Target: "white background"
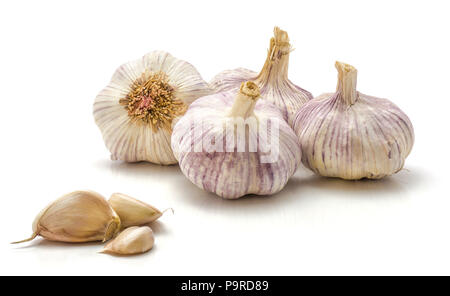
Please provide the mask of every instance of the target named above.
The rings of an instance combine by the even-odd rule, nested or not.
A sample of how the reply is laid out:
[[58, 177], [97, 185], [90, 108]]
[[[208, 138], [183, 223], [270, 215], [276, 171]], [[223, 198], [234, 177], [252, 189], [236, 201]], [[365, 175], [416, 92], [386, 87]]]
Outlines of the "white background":
[[[279, 1], [129, 1], [2, 1], [0, 5], [1, 160], [0, 274], [165, 275], [351, 275], [450, 274], [449, 120], [450, 21], [448, 1], [312, 1], [307, 3]], [[359, 69], [358, 88], [363, 93], [391, 99], [409, 115], [415, 128], [416, 143], [403, 171], [385, 180], [352, 182], [317, 177], [301, 168], [281, 193], [270, 197], [225, 201], [197, 189], [182, 174], [177, 166], [165, 167], [149, 164], [128, 164], [111, 161], [92, 116], [93, 100], [119, 65], [156, 49], [164, 50], [195, 65], [207, 82], [219, 71], [239, 67], [258, 70], [262, 67], [275, 24], [288, 31], [295, 50], [291, 55], [290, 80], [315, 94], [334, 90], [336, 83], [335, 59], [350, 63]], [[70, 245], [47, 242], [41, 239], [19, 246], [10, 246], [9, 242], [29, 237], [34, 216], [49, 202], [63, 194], [78, 189], [92, 189], [107, 196], [116, 191], [127, 193], [163, 209], [169, 207], [175, 208], [175, 215], [167, 214], [154, 227], [157, 245], [149, 254], [127, 258], [96, 254], [102, 248], [100, 244]]]

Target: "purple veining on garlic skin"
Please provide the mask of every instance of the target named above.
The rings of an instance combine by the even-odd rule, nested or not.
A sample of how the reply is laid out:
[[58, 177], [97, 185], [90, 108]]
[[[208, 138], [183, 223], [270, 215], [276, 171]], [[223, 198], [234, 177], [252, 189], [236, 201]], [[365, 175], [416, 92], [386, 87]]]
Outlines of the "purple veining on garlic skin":
[[[248, 194], [269, 195], [280, 191], [286, 184], [289, 178], [293, 175], [301, 161], [301, 152], [297, 138], [292, 130], [284, 120], [282, 115], [277, 107], [263, 100], [257, 101], [253, 112], [260, 122], [266, 119], [279, 121], [278, 129], [279, 141], [279, 152], [278, 157], [273, 163], [261, 163], [262, 155], [268, 154], [262, 152], [259, 146], [256, 152], [245, 151], [240, 153], [235, 148], [233, 152], [226, 152], [227, 139], [225, 134], [222, 140], [224, 152], [217, 152], [209, 153], [204, 151], [196, 152], [192, 150], [194, 141], [199, 141], [207, 135], [209, 131], [203, 131], [199, 136], [194, 136], [195, 129], [191, 128], [190, 122], [194, 122], [198, 116], [205, 121], [214, 123], [215, 128], [222, 128], [224, 123], [227, 119], [227, 115], [233, 105], [235, 92], [229, 91], [201, 98], [191, 104], [186, 114], [174, 127], [172, 138], [172, 147], [179, 162], [182, 172], [197, 186], [207, 191], [212, 192], [226, 199], [235, 199]], [[261, 138], [257, 133], [257, 140], [260, 144]], [[250, 133], [255, 132], [249, 129]]]
[[338, 88], [336, 93], [324, 94], [305, 104], [294, 117], [294, 129], [299, 139], [302, 151], [302, 161], [304, 165], [320, 175], [348, 179], [359, 179], [363, 178], [378, 179], [395, 173], [402, 169], [406, 158], [411, 151], [414, 141], [414, 130], [409, 118], [394, 104], [388, 100], [366, 95], [356, 91], [356, 69], [346, 64], [337, 63], [336, 66], [340, 72]]

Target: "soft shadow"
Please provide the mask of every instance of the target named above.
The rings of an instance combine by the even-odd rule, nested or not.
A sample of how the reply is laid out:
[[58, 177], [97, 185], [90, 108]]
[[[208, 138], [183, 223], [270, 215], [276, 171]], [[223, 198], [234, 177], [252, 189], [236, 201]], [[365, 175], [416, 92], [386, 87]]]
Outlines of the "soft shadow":
[[144, 257], [152, 256], [153, 252], [157, 249], [157, 245], [154, 245], [151, 250], [148, 251], [144, 253], [127, 255], [122, 254], [118, 254], [106, 252], [97, 252], [101, 255], [104, 255], [118, 258], [122, 258], [133, 259], [138, 257], [141, 259]]
[[147, 177], [152, 175], [156, 175], [160, 177], [172, 176], [173, 174], [177, 174], [181, 173], [178, 165], [159, 165], [146, 162], [129, 163], [118, 161], [113, 161], [104, 159], [97, 162], [93, 164], [98, 168], [108, 170], [113, 174], [121, 174], [136, 177]]
[[427, 179], [427, 177], [420, 169], [412, 168], [410, 169], [404, 169], [396, 174], [377, 180], [364, 179], [360, 180], [345, 180], [337, 178], [330, 178], [313, 175], [305, 178], [303, 185], [308, 187], [320, 189], [322, 191], [338, 193], [343, 193], [347, 195], [358, 197], [371, 196], [376, 193], [381, 196], [388, 193], [393, 194], [397, 194], [422, 185]]
[[104, 245], [100, 242], [78, 243], [71, 243], [57, 242], [44, 239], [44, 238], [39, 237], [34, 240], [33, 241], [21, 244], [13, 245], [14, 247], [13, 248], [17, 250], [27, 249], [32, 248], [44, 248], [49, 249], [56, 248], [54, 249], [67, 248], [91, 247], [94, 246], [100, 246]]
[[101, 255], [116, 257], [121, 258], [137, 258], [142, 259], [142, 257], [152, 256], [152, 253], [157, 249], [156, 245], [148, 252], [142, 254], [128, 255], [123, 255], [107, 253], [103, 253], [102, 251], [106, 243], [97, 242], [83, 243], [67, 243], [50, 241], [43, 238], [37, 238], [31, 242], [26, 245], [14, 248], [15, 251], [21, 251], [29, 249], [36, 249], [36, 251], [41, 250], [47, 252], [53, 252], [52, 254], [58, 251], [70, 252], [71, 250], [79, 252], [80, 248], [82, 247], [94, 249], [95, 246], [95, 250], [92, 250], [92, 254], [97, 253]]
[[[392, 176], [377, 180], [370, 180], [366, 179], [355, 181], [351, 181], [334, 178], [329, 178], [318, 176], [301, 166], [282, 191], [270, 196], [249, 195], [236, 200], [225, 200], [212, 193], [205, 192], [189, 181], [182, 173], [178, 165], [162, 166], [145, 162], [135, 163], [128, 163], [116, 161], [104, 160], [95, 163], [98, 168], [110, 170], [114, 174], [118, 174], [135, 178], [146, 178], [153, 176], [171, 181], [173, 191], [174, 201], [187, 204], [188, 206], [214, 214], [229, 214], [228, 212], [245, 214], [260, 213], [266, 211], [271, 211], [277, 208], [282, 209], [289, 205], [301, 206], [302, 200], [314, 198], [318, 196], [329, 198], [371, 198], [375, 196], [381, 198], [396, 198], [404, 192], [420, 186], [427, 181], [427, 177], [420, 168], [409, 167]], [[155, 224], [148, 225], [155, 231], [162, 234], [166, 232], [165, 228], [161, 223]]]
[[212, 193], [205, 192], [194, 185], [187, 179], [177, 179], [178, 183], [176, 187], [184, 189], [178, 194], [180, 201], [185, 202], [194, 207], [214, 213], [239, 213], [251, 216], [252, 212], [259, 214], [265, 211], [272, 211], [277, 208], [282, 209], [293, 205], [299, 206], [306, 197], [309, 201], [317, 196], [329, 198], [373, 198], [374, 196], [382, 198], [398, 198], [403, 196], [402, 192], [411, 191], [427, 182], [427, 176], [420, 169], [414, 168], [405, 169], [394, 175], [380, 180], [373, 180], [365, 179], [357, 181], [351, 181], [334, 178], [329, 178], [318, 176], [304, 168], [300, 168], [298, 172], [292, 177], [282, 191], [273, 195], [267, 196], [248, 195], [236, 200], [226, 200], [219, 197]]
[[302, 179], [293, 178], [290, 180], [282, 191], [272, 195], [268, 195], [264, 196], [251, 194], [238, 199], [232, 200], [223, 199], [215, 194], [204, 191], [193, 184], [186, 178], [181, 179], [177, 179], [175, 188], [182, 188], [182, 191], [178, 194], [180, 202], [188, 203], [190, 206], [211, 212], [244, 212], [251, 214], [252, 209], [257, 212], [267, 210], [273, 210], [273, 207], [282, 205], [300, 197], [305, 188], [302, 184], [306, 181]]
[[[158, 221], [155, 221], [148, 224], [144, 225], [150, 227], [154, 233], [154, 234], [159, 236], [161, 235], [165, 235], [169, 233], [171, 233], [170, 232], [167, 227], [167, 226], [162, 223]], [[165, 214], [171, 215], [173, 213], [169, 212]]]

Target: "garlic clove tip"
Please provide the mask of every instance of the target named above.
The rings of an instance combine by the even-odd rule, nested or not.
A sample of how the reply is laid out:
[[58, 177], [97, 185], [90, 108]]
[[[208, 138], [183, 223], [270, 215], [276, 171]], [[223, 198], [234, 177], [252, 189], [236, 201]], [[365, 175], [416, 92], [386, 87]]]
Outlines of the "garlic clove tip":
[[163, 214], [168, 211], [171, 211], [174, 216], [175, 212], [173, 208], [168, 208], [164, 210], [160, 213]]
[[33, 234], [30, 238], [15, 242], [11, 242], [10, 244], [19, 244], [31, 241], [35, 239], [39, 234], [38, 232], [34, 233]]

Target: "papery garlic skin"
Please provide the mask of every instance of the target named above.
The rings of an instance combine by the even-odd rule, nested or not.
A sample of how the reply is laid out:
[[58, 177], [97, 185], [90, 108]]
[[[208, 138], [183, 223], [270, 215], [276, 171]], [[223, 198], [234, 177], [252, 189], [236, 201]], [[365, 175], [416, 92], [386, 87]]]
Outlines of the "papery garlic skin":
[[140, 227], [135, 226], [126, 229], [122, 232], [113, 240], [106, 245], [102, 252], [102, 253], [122, 255], [132, 255], [141, 254], [147, 252], [153, 248], [155, 240], [152, 229], [146, 226]]
[[132, 226], [139, 226], [150, 223], [155, 221], [162, 216], [163, 213], [154, 207], [127, 195], [119, 193], [113, 193], [108, 202], [112, 207], [121, 219], [122, 227], [125, 228]]
[[[128, 162], [148, 161], [153, 163], [167, 165], [177, 163], [171, 150], [170, 142], [173, 122], [183, 115], [188, 106], [197, 98], [209, 94], [211, 91], [208, 85], [192, 65], [176, 58], [166, 52], [154, 51], [135, 61], [122, 65], [114, 74], [108, 86], [99, 93], [95, 100], [94, 107], [94, 118], [102, 133], [105, 144], [110, 151], [112, 160], [122, 160]], [[152, 89], [146, 88], [147, 85], [151, 85]], [[153, 85], [148, 82], [154, 80]], [[160, 94], [166, 94], [165, 98]]]
[[75, 243], [99, 241], [107, 241], [114, 237], [120, 230], [120, 219], [104, 198], [100, 194], [90, 191], [76, 191], [65, 195], [52, 203], [39, 213], [33, 223], [33, 234], [31, 238], [17, 243], [20, 243], [32, 240], [39, 235], [46, 239], [54, 241]]
[[394, 104], [388, 100], [365, 95], [356, 90], [357, 70], [349, 65], [337, 62], [336, 67], [339, 71], [337, 92], [324, 94], [305, 104], [295, 117], [294, 124], [294, 129], [299, 138], [303, 155], [302, 160], [304, 165], [320, 175], [330, 177], [336, 177], [349, 180], [356, 180], [364, 178], [373, 179], [379, 179], [394, 174], [402, 169], [406, 158], [411, 151], [414, 141], [414, 132], [412, 124], [407, 115]]
[[210, 84], [216, 93], [227, 91], [238, 91], [242, 82], [249, 81], [253, 81], [259, 86], [262, 98], [274, 104], [278, 107], [290, 125], [292, 122], [293, 118], [302, 105], [313, 98], [311, 93], [292, 83], [288, 78], [288, 71], [289, 57], [291, 50], [288, 34], [277, 27], [274, 28], [274, 36], [271, 40], [267, 58], [263, 68], [259, 74], [258, 73], [244, 68], [240, 68], [232, 70], [227, 70], [220, 73], [213, 78]]
[[[284, 120], [283, 116], [277, 107], [263, 99], [257, 101], [259, 94], [259, 88], [252, 82], [242, 83], [241, 90], [237, 92], [229, 91], [200, 98], [191, 105], [184, 117], [179, 120], [175, 126], [172, 138], [172, 146], [182, 171], [191, 182], [206, 191], [214, 193], [225, 199], [236, 199], [248, 194], [263, 195], [271, 195], [282, 190], [301, 162], [301, 154], [298, 141], [294, 132]], [[226, 146], [230, 143], [227, 139], [227, 134], [223, 132], [225, 126], [234, 126], [234, 133], [235, 139], [242, 138], [248, 146], [250, 135], [256, 137], [260, 143], [262, 139], [257, 129], [269, 119], [271, 124], [277, 122], [278, 137], [278, 141], [272, 149], [278, 150], [278, 154], [272, 162], [262, 162], [264, 154], [260, 146], [254, 153], [247, 149], [241, 153], [238, 148], [236, 139], [230, 150]], [[217, 139], [217, 143], [221, 139], [225, 146], [222, 151], [211, 152], [201, 146], [199, 150], [196, 146], [204, 140], [212, 138]], [[234, 121], [241, 118], [254, 121], [258, 125], [248, 127], [248, 133], [234, 125]], [[202, 124], [209, 127], [203, 129]]]

